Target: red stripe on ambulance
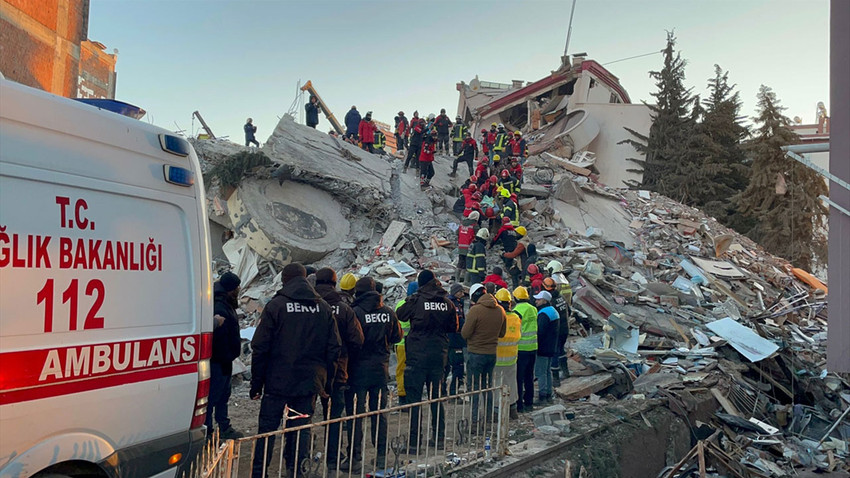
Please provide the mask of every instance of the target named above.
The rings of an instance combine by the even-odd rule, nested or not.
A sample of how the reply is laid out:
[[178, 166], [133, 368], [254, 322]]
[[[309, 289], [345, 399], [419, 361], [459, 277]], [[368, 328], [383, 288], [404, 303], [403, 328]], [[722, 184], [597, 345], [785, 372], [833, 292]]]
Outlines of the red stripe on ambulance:
[[4, 365], [0, 374], [0, 404], [4, 404], [37, 399], [196, 372], [199, 358], [200, 339], [198, 335], [187, 335], [111, 343], [91, 344], [54, 348], [11, 352], [0, 354], [0, 362]]

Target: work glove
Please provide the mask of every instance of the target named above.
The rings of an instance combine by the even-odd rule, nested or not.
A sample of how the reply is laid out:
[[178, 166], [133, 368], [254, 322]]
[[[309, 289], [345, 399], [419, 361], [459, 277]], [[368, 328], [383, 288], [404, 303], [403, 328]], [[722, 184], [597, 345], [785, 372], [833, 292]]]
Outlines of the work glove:
[[262, 395], [262, 385], [256, 385], [252, 384], [249, 393], [249, 397], [253, 400], [258, 400]]

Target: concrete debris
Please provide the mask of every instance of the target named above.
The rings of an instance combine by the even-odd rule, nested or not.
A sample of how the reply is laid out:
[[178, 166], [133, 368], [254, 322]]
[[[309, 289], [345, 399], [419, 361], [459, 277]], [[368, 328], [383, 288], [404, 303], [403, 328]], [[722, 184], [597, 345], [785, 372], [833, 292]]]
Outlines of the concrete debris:
[[[787, 476], [812, 470], [830, 472], [848, 469], [850, 425], [842, 413], [850, 407], [850, 379], [824, 369], [827, 331], [826, 285], [727, 228], [697, 210], [647, 191], [624, 191], [601, 184], [595, 174], [585, 175], [563, 168], [561, 160], [535, 154], [526, 160], [520, 198], [520, 219], [537, 251], [541, 271], [553, 259], [563, 264], [563, 278], [572, 288], [568, 371], [554, 391], [562, 403], [536, 412], [524, 439], [559, 440], [581, 426], [570, 415], [580, 409], [596, 414], [613, 404], [662, 404], [692, 425], [693, 440], [666, 465], [700, 456], [697, 448], [686, 457], [687, 448], [701, 438], [709, 469], [722, 461], [744, 471], [758, 469], [761, 476]], [[247, 171], [237, 187], [225, 187], [212, 178], [207, 185], [211, 220], [229, 230], [234, 237], [212, 253], [218, 271], [247, 268], [240, 305], [243, 342], [248, 342], [264, 306], [280, 287], [280, 266], [291, 261], [334, 267], [340, 277], [347, 272], [374, 277], [383, 284], [384, 302], [393, 306], [404, 296], [407, 284], [419, 270], [430, 268], [444, 285], [456, 281], [457, 231], [461, 218], [452, 209], [464, 178], [450, 178], [452, 158], [438, 155], [430, 188], [420, 189], [417, 175], [401, 172], [397, 157], [372, 155], [284, 117], [261, 151], [272, 163]], [[220, 164], [246, 148], [218, 141], [194, 141], [203, 163]], [[498, 248], [487, 252], [488, 273], [502, 264]], [[730, 424], [728, 417], [737, 417], [751, 428]], [[248, 349], [240, 360], [250, 369]], [[689, 476], [682, 470], [664, 476]], [[391, 177], [398, 182], [393, 195]]]

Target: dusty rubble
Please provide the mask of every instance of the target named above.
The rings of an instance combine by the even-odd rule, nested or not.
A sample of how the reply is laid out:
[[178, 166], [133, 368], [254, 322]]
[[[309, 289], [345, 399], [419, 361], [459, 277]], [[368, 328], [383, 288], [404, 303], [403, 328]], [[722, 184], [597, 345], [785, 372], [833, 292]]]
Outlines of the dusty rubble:
[[[521, 200], [522, 220], [544, 263], [556, 258], [572, 271], [574, 321], [571, 325], [571, 375], [555, 390], [568, 409], [601, 402], [660, 400], [689, 425], [692, 450], [677, 464], [668, 458], [667, 476], [689, 476], [694, 466], [703, 468], [706, 476], [790, 476], [803, 471], [850, 471], [848, 444], [850, 437], [850, 383], [847, 376], [825, 371], [827, 315], [824, 286], [697, 210], [652, 193], [611, 188], [596, 182], [593, 171], [544, 152], [527, 160]], [[433, 187], [421, 192], [416, 176], [402, 173], [396, 157], [371, 155], [285, 118], [261, 151], [271, 162], [248, 171], [235, 192], [212, 182], [209, 186], [210, 218], [237, 233], [214, 259], [221, 270], [235, 268], [243, 279], [242, 313], [243, 338], [249, 340], [264, 305], [280, 286], [277, 272], [285, 261], [301, 260], [362, 276], [370, 274], [383, 283], [386, 302], [394, 305], [418, 270], [430, 268], [446, 283], [453, 280], [458, 217], [450, 211], [462, 179], [448, 179], [451, 159], [438, 156]], [[288, 214], [268, 214], [272, 202], [298, 205], [326, 225], [315, 237], [292, 237], [292, 222], [273, 225]], [[207, 166], [223, 163], [244, 148], [228, 143], [194, 142]], [[331, 198], [332, 211], [316, 204], [322, 193]], [[501, 264], [494, 249], [487, 259], [491, 267]], [[237, 201], [253, 188], [255, 197]], [[261, 229], [266, 239], [251, 238]]]

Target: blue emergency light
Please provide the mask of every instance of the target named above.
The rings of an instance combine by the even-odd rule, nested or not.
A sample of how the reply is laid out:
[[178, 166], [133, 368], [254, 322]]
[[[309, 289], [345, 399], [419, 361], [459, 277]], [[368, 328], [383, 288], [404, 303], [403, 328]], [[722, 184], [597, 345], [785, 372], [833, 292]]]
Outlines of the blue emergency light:
[[168, 183], [186, 187], [194, 186], [195, 180], [195, 175], [191, 170], [177, 166], [167, 165], [163, 165], [164, 178]]

